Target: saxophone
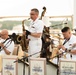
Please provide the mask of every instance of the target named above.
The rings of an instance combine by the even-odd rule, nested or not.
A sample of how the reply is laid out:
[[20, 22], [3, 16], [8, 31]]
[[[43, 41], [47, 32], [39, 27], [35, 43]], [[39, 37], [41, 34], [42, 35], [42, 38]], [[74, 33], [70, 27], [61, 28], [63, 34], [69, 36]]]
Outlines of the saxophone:
[[[28, 49], [28, 44], [26, 39], [26, 35], [22, 35], [21, 38], [20, 44], [23, 51], [27, 51]], [[26, 31], [24, 25], [25, 20], [23, 20], [22, 23], [22, 28], [23, 32]]]

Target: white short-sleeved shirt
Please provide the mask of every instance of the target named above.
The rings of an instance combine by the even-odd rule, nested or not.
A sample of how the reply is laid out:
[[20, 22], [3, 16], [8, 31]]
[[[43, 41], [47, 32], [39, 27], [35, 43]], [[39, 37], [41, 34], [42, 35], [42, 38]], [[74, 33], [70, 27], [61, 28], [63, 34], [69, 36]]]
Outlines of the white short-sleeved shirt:
[[[76, 36], [75, 35], [71, 35], [71, 37], [64, 45], [64, 47], [68, 49], [69, 50], [71, 45], [75, 43], [76, 43]], [[70, 53], [67, 53], [66, 56], [68, 58], [70, 58]], [[73, 55], [72, 53], [72, 58], [75, 58], [76, 60], [76, 55]], [[76, 47], [75, 47], [73, 48], [72, 49], [72, 50], [76, 50]]]
[[[10, 39], [8, 39], [4, 44], [4, 45], [9, 52], [11, 52], [11, 54], [9, 55], [11, 55], [14, 49], [14, 42]], [[1, 48], [0, 55], [7, 55], [4, 50], [4, 49]], [[3, 40], [0, 40], [0, 42], [4, 42], [6, 40], [1, 39]]]
[[[42, 33], [43, 31], [44, 25], [45, 25], [42, 20], [35, 19], [37, 20], [33, 21], [35, 22], [31, 21], [30, 24], [29, 28], [28, 28], [31, 33]], [[30, 35], [27, 37], [30, 39], [37, 39], [37, 38]], [[40, 36], [40, 38], [41, 38], [41, 37]]]
[[[29, 55], [33, 54], [37, 52], [41, 51], [42, 46], [42, 42], [41, 38], [42, 34], [39, 38], [29, 35], [28, 36], [29, 40], [30, 38], [29, 45], [29, 50], [28, 51]], [[32, 33], [43, 33], [44, 24], [43, 21], [37, 19], [33, 22], [32, 20], [29, 27], [29, 31]], [[33, 56], [36, 57], [38, 56]]]

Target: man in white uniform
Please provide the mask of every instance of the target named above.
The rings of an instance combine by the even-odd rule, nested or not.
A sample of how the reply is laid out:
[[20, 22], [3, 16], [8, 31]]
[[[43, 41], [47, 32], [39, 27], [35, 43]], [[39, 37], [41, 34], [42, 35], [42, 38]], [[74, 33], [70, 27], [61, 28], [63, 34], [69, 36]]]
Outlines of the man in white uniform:
[[71, 59], [76, 59], [76, 47], [73, 47], [73, 44], [76, 43], [76, 36], [72, 34], [70, 28], [69, 27], [65, 27], [61, 30], [65, 40], [64, 41], [63, 45], [60, 45], [59, 48], [62, 49], [62, 50], [67, 52], [66, 57], [68, 59], [73, 58]]
[[0, 43], [0, 55], [8, 55], [12, 54], [12, 53], [14, 49], [14, 42], [10, 39], [8, 35], [8, 31], [5, 29], [3, 29], [0, 34], [1, 38]]
[[[41, 20], [38, 19], [39, 12], [38, 9], [34, 8], [35, 9], [31, 9], [30, 16], [30, 17], [32, 20], [29, 27], [29, 30], [25, 30], [27, 31], [23, 33], [27, 35], [28, 35], [28, 39], [30, 40], [29, 43], [29, 50], [28, 51], [29, 55], [31, 55], [33, 56], [31, 57], [38, 57], [39, 55], [39, 53], [37, 54], [34, 53], [40, 52], [42, 47], [42, 42], [41, 37], [43, 32], [44, 24]], [[31, 54], [35, 54], [36, 55], [33, 55]]]
[[[62, 56], [61, 57], [60, 59], [64, 59], [64, 58], [66, 54], [66, 59], [76, 59], [76, 46], [73, 45], [76, 43], [76, 36], [72, 34], [70, 28], [68, 27], [64, 27], [61, 31], [63, 35], [64, 39], [63, 45], [59, 45], [58, 48], [60, 53], [58, 54]], [[58, 64], [58, 59], [56, 59], [54, 58], [52, 62], [56, 64]], [[74, 46], [74, 47], [73, 48], [73, 46]], [[63, 55], [63, 53], [64, 53], [64, 54]]]

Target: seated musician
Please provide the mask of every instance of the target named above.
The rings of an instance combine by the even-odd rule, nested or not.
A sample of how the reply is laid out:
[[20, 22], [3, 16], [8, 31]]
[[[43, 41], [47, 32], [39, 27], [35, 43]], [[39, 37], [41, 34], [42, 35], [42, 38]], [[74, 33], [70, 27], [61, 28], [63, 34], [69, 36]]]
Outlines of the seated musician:
[[14, 42], [9, 38], [8, 34], [8, 30], [7, 29], [3, 29], [0, 34], [1, 38], [0, 43], [0, 55], [8, 55], [12, 54], [12, 53], [14, 49]]
[[76, 43], [76, 36], [72, 34], [70, 28], [68, 27], [64, 27], [61, 31], [63, 35], [64, 39], [64, 41], [63, 45], [59, 45], [58, 48], [64, 52], [66, 53], [66, 58], [68, 59], [72, 58], [75, 59], [76, 57], [76, 46], [73, 47], [73, 44]]

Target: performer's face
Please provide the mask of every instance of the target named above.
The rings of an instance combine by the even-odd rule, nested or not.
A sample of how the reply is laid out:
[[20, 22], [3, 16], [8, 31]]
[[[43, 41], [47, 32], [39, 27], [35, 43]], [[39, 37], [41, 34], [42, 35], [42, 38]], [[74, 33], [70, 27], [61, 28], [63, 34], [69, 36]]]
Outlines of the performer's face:
[[35, 11], [31, 11], [30, 14], [30, 18], [35, 21], [37, 19], [38, 15]]
[[2, 39], [5, 39], [6, 36], [7, 35], [2, 33], [1, 36]]
[[69, 39], [71, 35], [71, 33], [69, 29], [67, 32], [63, 32], [62, 34], [63, 34], [64, 39]]

